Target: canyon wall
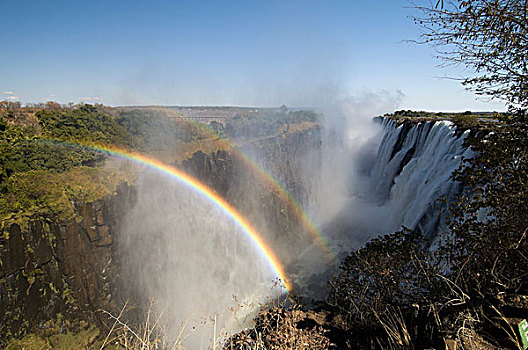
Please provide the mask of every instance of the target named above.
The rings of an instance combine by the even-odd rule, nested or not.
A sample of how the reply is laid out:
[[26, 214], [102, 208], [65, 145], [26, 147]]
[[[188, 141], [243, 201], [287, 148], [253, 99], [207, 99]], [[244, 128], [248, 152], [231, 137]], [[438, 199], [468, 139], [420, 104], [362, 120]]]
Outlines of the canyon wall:
[[[127, 233], [122, 220], [133, 215], [148, 215], [134, 210], [138, 197], [136, 186], [121, 184], [113, 195], [92, 203], [74, 203], [75, 217], [67, 222], [57, 222], [50, 218], [32, 216], [13, 221], [2, 228], [0, 238], [0, 334], [43, 326], [45, 321], [54, 319], [58, 313], [84, 319], [98, 318], [94, 310], [117, 310], [129, 298], [140, 298], [137, 286], [129, 280], [134, 277], [122, 271], [121, 242]], [[243, 145], [240, 150], [219, 151], [208, 154], [198, 151], [190, 158], [177, 165], [207, 185], [228, 201], [246, 217], [268, 243], [286, 269], [309, 295], [320, 297], [332, 266], [314, 267], [314, 263], [329, 264], [308, 253], [315, 237], [302, 224], [295, 202], [305, 205], [314, 200], [321, 184], [333, 180], [322, 178], [320, 170], [323, 165], [322, 145], [325, 141], [319, 126], [300, 131], [290, 132]], [[457, 132], [451, 123], [444, 121], [417, 123], [406, 122], [398, 124], [388, 119], [382, 119], [381, 124], [383, 136], [367, 168], [346, 172], [348, 177], [363, 176], [369, 180], [351, 194], [343, 193], [350, 200], [323, 229], [337, 253], [347, 253], [373, 236], [398, 230], [403, 225], [434, 235], [441, 225], [440, 213], [458, 193], [458, 186], [450, 180], [450, 175], [471, 152], [462, 145], [466, 134]], [[134, 259], [134, 247], [127, 246], [128, 258]], [[143, 244], [149, 244], [149, 238], [137, 233]], [[145, 254], [145, 247], [136, 247]], [[287, 193], [291, 194], [295, 201], [290, 200]], [[445, 201], [436, 201], [444, 195]], [[374, 226], [378, 231], [368, 231]]]
[[92, 203], [73, 203], [75, 217], [65, 222], [58, 222], [50, 218], [37, 216], [19, 217], [16, 221], [6, 224], [1, 231], [0, 240], [0, 334], [5, 335], [11, 332], [15, 333], [43, 325], [45, 321], [54, 320], [59, 313], [68, 318], [80, 317], [88, 321], [94, 320], [94, 310], [103, 309], [113, 311], [117, 296], [115, 281], [119, 274], [119, 257], [116, 231], [120, 223], [119, 219], [134, 201], [134, 189], [123, 183], [118, 186], [115, 194]]

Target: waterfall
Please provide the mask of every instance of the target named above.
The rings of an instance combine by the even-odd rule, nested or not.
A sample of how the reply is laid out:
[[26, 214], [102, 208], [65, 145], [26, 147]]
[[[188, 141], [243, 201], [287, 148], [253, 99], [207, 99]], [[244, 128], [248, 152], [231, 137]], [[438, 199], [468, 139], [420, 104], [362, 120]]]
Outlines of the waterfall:
[[153, 170], [144, 170], [136, 180], [137, 202], [122, 219], [120, 246], [122, 260], [123, 298], [142, 301], [146, 306], [151, 299], [156, 303], [152, 307], [155, 317], [162, 314], [167, 324], [166, 331], [172, 340], [181, 336], [181, 341], [186, 348], [198, 349], [218, 347], [225, 337], [250, 325], [259, 304], [267, 302], [267, 297], [275, 297], [281, 291], [275, 285], [275, 276], [263, 254], [242, 230], [233, 223], [219, 207], [180, 183]]
[[[458, 192], [458, 185], [450, 179], [452, 172], [460, 166], [461, 160], [472, 156], [472, 151], [463, 145], [468, 132], [457, 135], [455, 126], [449, 121], [426, 122], [413, 124], [409, 123], [398, 124], [386, 118], [383, 122], [385, 132], [370, 174], [371, 188], [380, 204], [389, 207], [388, 227], [390, 231], [398, 230], [402, 225], [411, 228], [419, 228], [425, 234], [430, 236], [434, 234], [441, 222], [442, 210], [446, 209], [448, 204]], [[445, 201], [438, 201], [440, 197], [445, 197]]]
[[[331, 151], [326, 153], [323, 140], [323, 156], [335, 161], [322, 163], [332, 165], [330, 169], [321, 169], [320, 181], [314, 191], [315, 215], [325, 213], [324, 221], [319, 223], [332, 248], [341, 259], [373, 238], [400, 230], [403, 226], [413, 229], [419, 229], [427, 236], [432, 237], [444, 229], [443, 212], [458, 193], [459, 185], [450, 179], [452, 172], [460, 166], [462, 159], [472, 157], [472, 151], [463, 145], [468, 133], [457, 133], [454, 125], [448, 121], [442, 121], [417, 123], [411, 122], [397, 123], [384, 117], [378, 125], [381, 129], [382, 136], [373, 131], [371, 140], [363, 142], [351, 142], [352, 147], [336, 147], [331, 139], [326, 141], [334, 147], [325, 146]], [[327, 278], [337, 269], [318, 257], [318, 249], [312, 245], [301, 254], [292, 269], [299, 287], [306, 299], [319, 298], [325, 294]], [[336, 196], [340, 205], [332, 207], [331, 202]], [[344, 186], [337, 184], [338, 180], [346, 182]]]

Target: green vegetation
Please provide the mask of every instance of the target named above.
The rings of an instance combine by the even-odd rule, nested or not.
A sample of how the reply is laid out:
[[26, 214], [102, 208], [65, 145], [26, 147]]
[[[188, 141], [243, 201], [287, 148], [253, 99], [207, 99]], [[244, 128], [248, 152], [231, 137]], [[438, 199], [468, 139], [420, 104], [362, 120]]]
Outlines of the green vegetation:
[[465, 114], [460, 114], [454, 115], [451, 119], [451, 120], [458, 128], [465, 129], [469, 129], [477, 127], [479, 122], [479, 117], [476, 115], [469, 113], [463, 113]]
[[49, 110], [42, 110], [36, 113], [41, 127], [41, 134], [43, 138], [47, 138], [80, 144], [111, 145], [121, 147], [136, 147], [139, 141], [134, 137], [111, 116], [90, 105], [84, 105], [79, 108], [65, 111]]
[[[74, 326], [68, 321], [62, 319], [60, 313], [57, 320], [46, 322], [42, 331], [37, 334], [33, 333], [25, 336], [20, 339], [13, 339], [7, 342], [5, 350], [93, 350], [100, 349], [103, 342], [100, 335], [100, 331], [97, 327], [90, 325], [83, 321], [80, 321]], [[104, 348], [110, 350], [117, 348], [111, 345]]]
[[122, 174], [98, 168], [82, 167], [77, 167], [65, 172], [59, 173], [42, 170], [33, 170], [16, 173], [3, 183], [4, 191], [0, 197], [0, 217], [4, 220], [15, 217], [20, 213], [27, 217], [35, 215], [63, 221], [74, 217], [72, 202], [91, 202], [112, 192], [119, 181], [123, 179]]
[[[239, 114], [229, 120], [221, 131], [228, 137], [237, 138], [252, 138], [273, 135], [285, 130], [291, 124], [306, 122], [315, 122], [319, 119], [319, 115], [313, 111], [292, 111], [288, 112], [286, 108], [281, 108], [275, 112], [263, 115], [247, 114]], [[214, 126], [218, 129], [218, 124]]]
[[73, 149], [66, 146], [38, 139], [37, 129], [30, 127], [21, 127], [17, 125], [12, 125], [7, 123], [4, 118], [0, 117], [0, 193], [5, 192], [4, 185], [5, 181], [12, 175], [19, 172], [23, 172], [31, 170], [46, 170], [62, 172], [89, 162], [97, 161], [101, 156], [92, 151], [83, 150], [78, 148]]
[[152, 108], [154, 109], [144, 110], [137, 109], [120, 111], [119, 115], [116, 119], [117, 124], [126, 130], [126, 132], [137, 140], [140, 148], [145, 151], [150, 152], [154, 152], [173, 147], [177, 144], [191, 142], [200, 139], [201, 133], [198, 126], [175, 118], [171, 118], [167, 111]]
[[89, 105], [84, 105], [77, 109], [59, 110], [42, 110], [35, 112], [38, 119], [38, 129], [33, 126], [24, 126], [23, 120], [18, 124], [6, 122], [6, 118], [12, 120], [15, 116], [12, 111], [1, 111], [4, 117], [0, 117], [0, 217], [2, 221], [22, 213], [46, 216], [62, 219], [67, 219], [73, 217], [72, 200], [93, 200], [107, 193], [109, 188], [103, 188], [105, 184], [114, 183], [116, 174], [106, 173], [95, 166], [100, 165], [106, 156], [102, 153], [80, 145], [111, 145], [121, 147], [131, 147], [140, 143], [110, 116]]

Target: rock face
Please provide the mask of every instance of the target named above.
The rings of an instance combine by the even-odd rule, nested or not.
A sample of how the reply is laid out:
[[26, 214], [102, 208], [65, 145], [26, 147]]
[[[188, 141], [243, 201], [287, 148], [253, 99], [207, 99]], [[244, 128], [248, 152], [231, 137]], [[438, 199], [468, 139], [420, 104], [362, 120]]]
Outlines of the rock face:
[[[312, 237], [300, 223], [300, 213], [295, 202], [303, 203], [311, 188], [307, 182], [311, 177], [304, 172], [304, 166], [318, 161], [321, 139], [319, 127], [314, 127], [309, 129], [281, 135], [246, 144], [238, 150], [218, 151], [208, 155], [199, 151], [181, 164], [182, 168], [217, 192], [240, 211], [257, 229], [261, 233], [282, 262], [287, 265], [291, 261], [311, 243]], [[268, 173], [262, 169], [270, 169]], [[289, 198], [288, 192], [294, 198]]]
[[288, 134], [284, 134], [278, 137], [267, 139], [260, 142], [247, 145], [241, 149], [259, 161], [263, 168], [268, 169], [271, 175], [292, 195], [295, 200], [303, 205], [307, 203], [315, 176], [313, 169], [319, 169], [322, 163], [321, 158], [321, 147], [322, 139], [320, 127], [313, 127], [308, 129]]
[[17, 333], [34, 327], [46, 321], [54, 319], [58, 313], [92, 319], [93, 311], [101, 308], [111, 310], [116, 294], [114, 282], [118, 275], [119, 258], [117, 250], [116, 235], [119, 218], [126, 209], [134, 200], [134, 190], [126, 184], [121, 184], [114, 195], [91, 203], [80, 203], [75, 205], [76, 218], [60, 223], [44, 217], [30, 217], [2, 228], [0, 241], [0, 334], [5, 335], [9, 332]]

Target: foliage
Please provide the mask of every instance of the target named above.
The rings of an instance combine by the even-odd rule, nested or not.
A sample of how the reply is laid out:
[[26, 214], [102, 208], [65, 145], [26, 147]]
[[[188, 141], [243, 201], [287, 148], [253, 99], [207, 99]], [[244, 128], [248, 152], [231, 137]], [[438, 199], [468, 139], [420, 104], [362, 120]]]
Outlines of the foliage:
[[421, 42], [433, 45], [437, 50], [438, 57], [448, 65], [452, 64], [461, 65], [475, 72], [462, 80], [462, 84], [473, 90], [478, 94], [485, 95], [503, 100], [511, 107], [528, 108], [528, 0], [463, 0], [445, 1], [441, 0], [428, 6], [416, 6], [421, 12], [421, 17], [415, 17], [415, 22], [422, 28]]
[[83, 105], [77, 109], [73, 109], [64, 111], [52, 110], [42, 110], [36, 113], [39, 120], [43, 137], [78, 143], [99, 144], [112, 145], [122, 147], [133, 147], [137, 146], [137, 139], [130, 136], [122, 126], [111, 116], [100, 111], [92, 105]]
[[24, 128], [6, 123], [4, 119], [0, 117], [0, 194], [6, 192], [5, 181], [12, 175], [19, 172], [24, 172], [32, 170], [48, 170], [56, 172], [64, 172], [81, 165], [94, 164], [103, 159], [103, 155], [95, 151], [76, 146], [67, 145], [40, 139], [35, 129], [31, 127]]
[[333, 277], [329, 284], [327, 303], [343, 314], [353, 333], [353, 337], [360, 347], [369, 344], [372, 339], [387, 346], [408, 348], [438, 342], [438, 326], [435, 319], [438, 315], [435, 306], [441, 301], [444, 284], [440, 278], [438, 269], [433, 263], [432, 256], [421, 234], [405, 229], [405, 230], [374, 239], [363, 248], [349, 254], [340, 266], [340, 272]]
[[280, 132], [282, 128], [286, 125], [304, 122], [315, 122], [319, 118], [318, 114], [313, 111], [303, 111], [303, 110], [287, 112], [287, 109], [279, 109], [277, 112], [263, 115], [247, 114], [248, 115], [239, 114], [229, 120], [222, 131], [229, 137], [235, 138], [242, 137], [248, 138], [253, 137], [258, 137], [274, 135]]
[[510, 293], [528, 295], [528, 287], [526, 276], [528, 269], [528, 245], [527, 241], [528, 219], [528, 125], [520, 122], [500, 126], [484, 136], [469, 138], [468, 143], [479, 155], [473, 159], [467, 160], [465, 166], [454, 173], [454, 179], [463, 183], [465, 192], [451, 212], [450, 226], [453, 237], [446, 237], [444, 256], [448, 257], [453, 266], [453, 274], [456, 274], [458, 283], [482, 298], [493, 298]]
[[11, 144], [0, 144], [0, 192], [5, 192], [5, 186], [4, 181], [12, 175], [19, 172], [26, 172], [32, 170], [48, 170], [56, 172], [62, 172], [67, 171], [75, 167], [100, 161], [105, 157], [102, 154], [97, 152], [79, 147], [69, 147], [64, 145], [42, 141], [34, 140], [21, 140]]
[[[20, 339], [13, 339], [7, 340], [6, 350], [97, 350], [103, 349], [100, 330], [94, 326], [90, 325], [83, 321], [77, 321], [73, 323], [63, 320], [59, 315], [58, 319], [46, 322], [43, 328], [37, 333], [32, 333], [27, 335]], [[105, 346], [104, 349], [118, 349], [114, 346]]]
[[452, 117], [451, 119], [454, 124], [459, 128], [464, 129], [469, 129], [473, 128], [477, 126], [479, 121], [477, 115], [475, 115], [464, 113], [466, 114], [458, 114]]
[[91, 105], [84, 105], [74, 109], [50, 108], [36, 112], [40, 128], [19, 126], [25, 124], [21, 120], [19, 125], [0, 118], [0, 217], [6, 218], [13, 214], [25, 212], [42, 213], [64, 219], [72, 216], [71, 200], [94, 199], [107, 192], [103, 183], [97, 183], [114, 176], [102, 171], [82, 167], [100, 165], [106, 156], [102, 153], [81, 145], [110, 145], [129, 148], [138, 146], [142, 141], [118, 123], [114, 117]]
[[134, 110], [127, 110], [121, 111], [116, 119], [116, 123], [122, 127], [129, 134], [136, 139], [140, 148], [147, 151], [158, 151], [164, 149], [169, 149], [179, 142], [190, 142], [196, 139], [200, 133], [195, 126], [182, 121], [178, 121], [174, 118], [170, 118], [161, 112], [156, 110], [142, 110], [136, 109]]
[[106, 171], [100, 168], [77, 167], [63, 173], [56, 173], [45, 170], [34, 170], [16, 173], [8, 179], [4, 185], [5, 191], [0, 198], [0, 218], [4, 220], [19, 213], [34, 214], [64, 220], [71, 219], [75, 213], [71, 202], [78, 201], [91, 202], [111, 192], [122, 178], [119, 174]]

